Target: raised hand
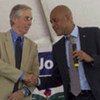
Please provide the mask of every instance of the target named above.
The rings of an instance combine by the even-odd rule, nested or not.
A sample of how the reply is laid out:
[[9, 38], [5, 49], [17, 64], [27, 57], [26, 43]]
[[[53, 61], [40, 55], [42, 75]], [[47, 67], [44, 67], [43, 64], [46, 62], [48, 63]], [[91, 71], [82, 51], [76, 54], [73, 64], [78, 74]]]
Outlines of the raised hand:
[[90, 62], [94, 61], [93, 57], [92, 57], [88, 54], [81, 50], [77, 51], [79, 50], [77, 50], [73, 52], [73, 57], [76, 57], [80, 60], [84, 60], [86, 62]]

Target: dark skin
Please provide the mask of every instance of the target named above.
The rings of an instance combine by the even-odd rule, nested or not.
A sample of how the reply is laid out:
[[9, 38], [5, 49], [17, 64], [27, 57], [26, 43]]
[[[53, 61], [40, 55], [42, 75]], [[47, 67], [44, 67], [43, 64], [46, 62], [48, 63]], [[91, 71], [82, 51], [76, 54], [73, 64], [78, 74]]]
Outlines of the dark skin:
[[[52, 10], [50, 16], [50, 20], [52, 27], [58, 36], [60, 36], [64, 35], [68, 37], [69, 35], [70, 37], [70, 34], [73, 30], [75, 26], [74, 22], [73, 21], [72, 13], [71, 13], [70, 9], [62, 5], [61, 6], [57, 6], [56, 8]], [[91, 62], [95, 60], [88, 54], [81, 50], [75, 50], [73, 53], [73, 58], [78, 58], [80, 60], [84, 60], [86, 62]]]

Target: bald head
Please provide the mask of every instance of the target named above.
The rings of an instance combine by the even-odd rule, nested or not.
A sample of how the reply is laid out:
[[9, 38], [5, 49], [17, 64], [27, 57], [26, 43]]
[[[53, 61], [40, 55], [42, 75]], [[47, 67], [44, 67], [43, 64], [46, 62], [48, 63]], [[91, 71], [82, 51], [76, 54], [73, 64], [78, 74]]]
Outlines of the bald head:
[[62, 5], [59, 5], [57, 6], [52, 10], [50, 15], [52, 15], [54, 13], [58, 13], [60, 15], [72, 16], [72, 13], [70, 9], [66, 6]]
[[53, 29], [54, 29], [58, 36], [65, 35], [71, 34], [69, 33], [73, 30], [74, 26], [72, 14], [71, 10], [67, 7], [63, 5], [58, 5], [60, 6], [57, 6], [51, 11], [50, 16], [50, 21], [52, 25]]

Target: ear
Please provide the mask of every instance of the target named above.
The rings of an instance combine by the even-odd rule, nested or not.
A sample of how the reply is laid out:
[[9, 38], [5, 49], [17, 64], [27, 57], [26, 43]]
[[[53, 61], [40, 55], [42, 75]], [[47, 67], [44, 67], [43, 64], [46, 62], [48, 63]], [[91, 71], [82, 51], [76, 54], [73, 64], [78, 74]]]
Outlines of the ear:
[[12, 20], [15, 24], [16, 23], [18, 19], [17, 17], [13, 17]]

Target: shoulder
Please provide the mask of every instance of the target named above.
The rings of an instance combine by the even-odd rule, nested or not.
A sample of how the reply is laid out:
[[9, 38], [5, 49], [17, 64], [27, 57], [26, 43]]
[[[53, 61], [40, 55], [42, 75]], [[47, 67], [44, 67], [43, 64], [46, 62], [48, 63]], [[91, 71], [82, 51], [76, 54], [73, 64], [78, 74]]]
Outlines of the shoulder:
[[[80, 28], [79, 26], [79, 31], [80, 37], [85, 37], [84, 36], [87, 38], [84, 38], [88, 40], [86, 41], [90, 40], [88, 41], [92, 41], [96, 40], [94, 41], [100, 40], [100, 29], [97, 27], [88, 27]], [[81, 39], [82, 39], [83, 38], [81, 38]]]
[[96, 31], [100, 31], [100, 28], [98, 27], [79, 27], [79, 30], [88, 31], [86, 32], [91, 31], [92, 32]]
[[65, 37], [63, 37], [54, 44], [53, 45], [53, 49], [52, 47], [53, 51], [56, 50], [54, 51], [58, 50], [63, 49], [63, 48], [65, 45]]
[[0, 41], [1, 41], [5, 40], [6, 36], [6, 32], [0, 32]]
[[79, 34], [82, 35], [87, 35], [87, 37], [96, 37], [94, 36], [98, 37], [99, 36], [100, 38], [100, 29], [97, 27], [79, 27]]
[[4, 32], [0, 32], [0, 38], [4, 37], [5, 33]]

